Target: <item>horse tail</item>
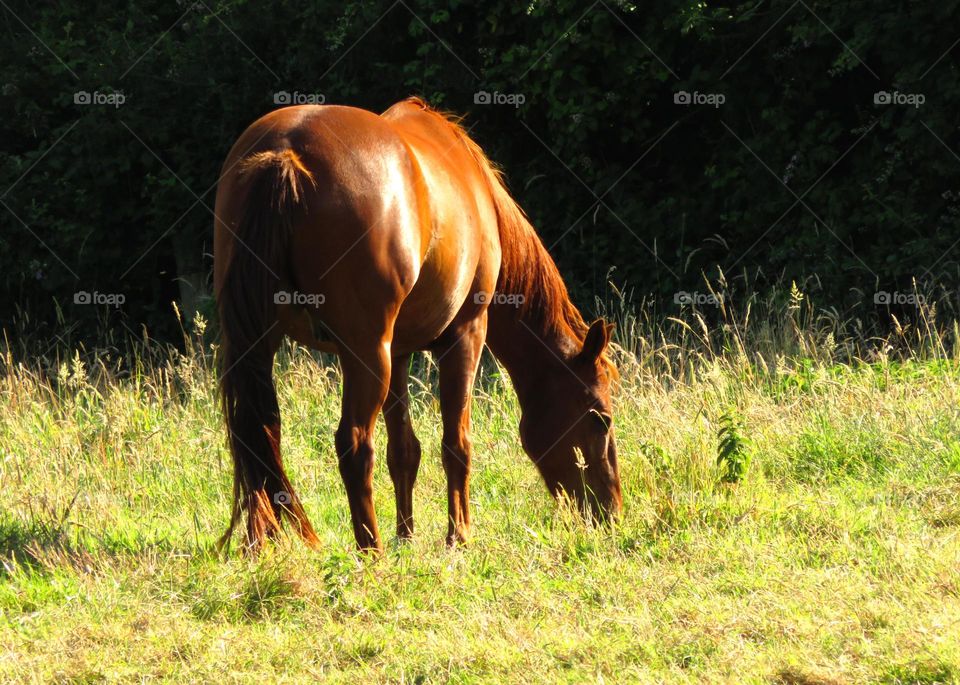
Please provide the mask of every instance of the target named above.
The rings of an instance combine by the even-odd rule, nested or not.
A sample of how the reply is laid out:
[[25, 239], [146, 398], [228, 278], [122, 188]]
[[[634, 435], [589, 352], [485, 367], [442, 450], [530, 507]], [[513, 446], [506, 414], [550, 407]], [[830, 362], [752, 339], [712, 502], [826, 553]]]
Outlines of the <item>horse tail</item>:
[[293, 150], [258, 151], [238, 164], [238, 189], [245, 194], [238, 224], [232, 228], [232, 251], [218, 296], [221, 337], [220, 395], [234, 467], [232, 506], [229, 525], [217, 547], [228, 546], [235, 528], [246, 513], [246, 542], [251, 551], [280, 531], [282, 519], [286, 518], [309, 545], [320, 543], [284, 469], [280, 451], [280, 414], [273, 379], [273, 360], [276, 342], [275, 296], [280, 285], [278, 274], [284, 269], [293, 220], [301, 201], [304, 180], [313, 184], [313, 177]]

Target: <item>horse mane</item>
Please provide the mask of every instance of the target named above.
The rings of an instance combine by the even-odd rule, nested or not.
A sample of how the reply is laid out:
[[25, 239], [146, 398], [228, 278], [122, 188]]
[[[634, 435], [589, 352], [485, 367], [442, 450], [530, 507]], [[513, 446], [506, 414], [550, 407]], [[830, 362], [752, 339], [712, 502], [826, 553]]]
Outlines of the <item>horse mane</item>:
[[[581, 345], [589, 328], [578, 310], [569, 297], [569, 293], [556, 265], [523, 211], [511, 196], [506, 186], [503, 173], [485, 154], [476, 142], [472, 140], [460, 124], [464, 117], [434, 109], [422, 99], [412, 96], [407, 102], [440, 119], [453, 130], [469, 151], [486, 179], [496, 208], [502, 255], [501, 267], [497, 287], [499, 293], [522, 295], [524, 299], [519, 308], [522, 317], [536, 333], [559, 333]], [[609, 361], [604, 354], [603, 362], [610, 368]]]

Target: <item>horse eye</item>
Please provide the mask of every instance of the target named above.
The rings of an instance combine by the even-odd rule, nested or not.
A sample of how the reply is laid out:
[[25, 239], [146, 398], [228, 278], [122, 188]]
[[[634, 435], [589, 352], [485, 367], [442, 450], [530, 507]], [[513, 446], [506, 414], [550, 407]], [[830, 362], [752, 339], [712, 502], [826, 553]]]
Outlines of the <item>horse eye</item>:
[[588, 413], [602, 424], [605, 431], [609, 432], [612, 426], [613, 420], [611, 415], [591, 408]]

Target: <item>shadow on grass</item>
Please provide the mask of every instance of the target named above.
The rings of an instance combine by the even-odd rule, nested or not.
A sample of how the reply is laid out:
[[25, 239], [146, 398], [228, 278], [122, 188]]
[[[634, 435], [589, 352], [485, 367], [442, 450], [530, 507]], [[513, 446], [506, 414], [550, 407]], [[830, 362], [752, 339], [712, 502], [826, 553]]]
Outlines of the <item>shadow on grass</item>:
[[[0, 513], [0, 607], [15, 613], [31, 612], [50, 604], [57, 604], [80, 592], [81, 577], [123, 573], [128, 566], [149, 570], [138, 582], [157, 598], [180, 605], [197, 619], [210, 622], [246, 623], [299, 614], [307, 604], [295, 564], [285, 555], [265, 555], [259, 560], [237, 555], [226, 557], [216, 552], [213, 545], [188, 544], [183, 540], [133, 538], [117, 530], [94, 530], [80, 524], [59, 525], [39, 518], [18, 518]], [[345, 587], [351, 584], [357, 571], [355, 560], [346, 553], [335, 553], [324, 559], [316, 569], [320, 586], [315, 600], [337, 607]], [[178, 558], [184, 563], [154, 563], [158, 560]]]
[[939, 661], [927, 661], [923, 662], [912, 662], [893, 666], [881, 676], [878, 682], [891, 685], [944, 685], [957, 682], [956, 678], [958, 674], [950, 665]]
[[0, 578], [7, 578], [17, 565], [33, 571], [48, 571], [61, 565], [89, 572], [95, 565], [95, 558], [110, 557], [138, 557], [161, 554], [179, 554], [192, 557], [216, 556], [212, 545], [188, 544], [183, 540], [132, 538], [117, 531], [105, 530], [99, 531], [77, 524], [52, 522], [37, 518], [21, 519], [0, 513]]

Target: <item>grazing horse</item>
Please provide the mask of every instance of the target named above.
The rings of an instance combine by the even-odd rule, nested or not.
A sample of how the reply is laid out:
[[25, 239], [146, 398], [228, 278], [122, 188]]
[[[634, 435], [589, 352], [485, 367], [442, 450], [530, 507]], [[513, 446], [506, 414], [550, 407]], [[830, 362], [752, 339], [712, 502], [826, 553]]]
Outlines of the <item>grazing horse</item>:
[[255, 551], [287, 519], [308, 544], [319, 540], [283, 467], [280, 451], [280, 416], [272, 374], [274, 356], [285, 335], [312, 349], [338, 354], [342, 370], [342, 413], [334, 440], [358, 547], [382, 550], [372, 495], [375, 423], [382, 410], [388, 435], [387, 464], [395, 488], [398, 537], [413, 534], [412, 493], [422, 451], [411, 425], [408, 396], [408, 363], [414, 351], [431, 350], [438, 363], [442, 422], [442, 462], [447, 477], [448, 545], [467, 540], [470, 527], [469, 480], [472, 452], [469, 432], [472, 388], [484, 342], [509, 373], [522, 410], [520, 441], [554, 495], [567, 494], [600, 519], [620, 513], [621, 491], [611, 412], [610, 385], [617, 371], [605, 353], [613, 328], [599, 319], [588, 327], [571, 301], [556, 266], [489, 160], [455, 120], [414, 98], [396, 104], [380, 115], [353, 107], [308, 105], [279, 109], [259, 119], [242, 134], [225, 161], [216, 197], [215, 286], [222, 332], [221, 396], [234, 464], [233, 507], [225, 542], [246, 515], [246, 545]]

